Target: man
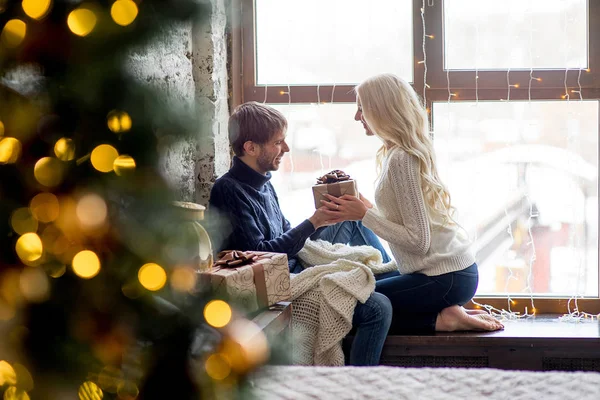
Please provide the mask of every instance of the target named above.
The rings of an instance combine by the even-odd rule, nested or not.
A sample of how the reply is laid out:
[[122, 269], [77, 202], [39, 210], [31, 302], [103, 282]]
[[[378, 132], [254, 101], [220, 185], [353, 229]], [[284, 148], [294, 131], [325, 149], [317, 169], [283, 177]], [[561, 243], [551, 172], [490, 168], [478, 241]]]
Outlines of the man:
[[[225, 248], [249, 251], [264, 251], [284, 253], [288, 255], [290, 272], [298, 273], [303, 270], [296, 256], [308, 238], [328, 240], [333, 243], [346, 243], [352, 245], [369, 244], [381, 251], [385, 262], [390, 261], [378, 239], [372, 232], [356, 222], [346, 222], [335, 225], [329, 222], [323, 208], [317, 209], [312, 216], [293, 228], [282, 214], [274, 188], [270, 182], [271, 172], [278, 170], [283, 156], [289, 151], [286, 140], [287, 121], [281, 113], [271, 107], [255, 102], [250, 102], [241, 105], [234, 110], [229, 122], [229, 139], [235, 155], [231, 169], [215, 182], [210, 198], [210, 214], [217, 212], [226, 217], [231, 224], [231, 233], [216, 246], [218, 251]], [[378, 293], [373, 293], [364, 304], [357, 303], [354, 313], [353, 322], [355, 333], [351, 351], [347, 363], [351, 365], [377, 365], [391, 320], [392, 309], [388, 298]]]

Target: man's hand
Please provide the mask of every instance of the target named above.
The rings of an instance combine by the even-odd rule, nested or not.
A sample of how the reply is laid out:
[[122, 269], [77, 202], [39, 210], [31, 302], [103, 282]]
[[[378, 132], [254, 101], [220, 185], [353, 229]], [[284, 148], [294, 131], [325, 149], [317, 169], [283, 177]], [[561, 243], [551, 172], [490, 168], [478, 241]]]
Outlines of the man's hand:
[[326, 214], [327, 208], [323, 206], [316, 210], [314, 215], [307, 219], [311, 222], [315, 229], [325, 226], [332, 225], [336, 222], [330, 220], [332, 219]]
[[362, 200], [354, 196], [349, 195], [345, 195], [338, 198], [328, 194], [324, 194], [330, 201], [322, 201], [323, 205], [328, 209], [323, 212], [327, 215], [329, 221], [335, 223], [345, 221], [362, 220], [367, 211], [368, 208]]

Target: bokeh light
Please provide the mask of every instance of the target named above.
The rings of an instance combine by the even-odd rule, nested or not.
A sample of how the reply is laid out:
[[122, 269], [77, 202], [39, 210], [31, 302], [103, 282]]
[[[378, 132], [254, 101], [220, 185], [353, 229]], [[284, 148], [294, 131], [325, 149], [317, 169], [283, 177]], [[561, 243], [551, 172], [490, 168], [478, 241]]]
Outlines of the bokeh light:
[[107, 116], [107, 123], [108, 127], [112, 132], [117, 133], [121, 133], [126, 132], [130, 130], [132, 126], [132, 122], [131, 118], [128, 113], [123, 111], [113, 110]]
[[[52, 254], [57, 255], [61, 254], [65, 252], [69, 246], [69, 242], [60, 230], [54, 225], [49, 225], [45, 227], [40, 236], [41, 238], [44, 250]], [[70, 262], [71, 258], [67, 261]]]
[[213, 354], [209, 356], [205, 363], [205, 369], [208, 376], [215, 380], [222, 380], [226, 378], [230, 375], [231, 371], [231, 367], [228, 360], [220, 354]]
[[95, 383], [90, 381], [86, 381], [79, 387], [78, 392], [78, 398], [81, 400], [102, 400], [104, 395], [102, 390]]
[[22, 7], [25, 13], [31, 18], [36, 20], [40, 20], [47, 16], [49, 12], [52, 1], [50, 0], [22, 0]]
[[96, 276], [100, 271], [101, 266], [100, 261], [98, 257], [93, 251], [88, 250], [84, 250], [77, 253], [74, 257], [72, 261], [72, 267], [75, 274], [81, 278], [90, 279]]
[[69, 138], [65, 138], [63, 137], [56, 142], [54, 148], [54, 152], [57, 158], [62, 161], [70, 161], [74, 159], [75, 155], [75, 145], [73, 140]]
[[103, 198], [96, 194], [88, 194], [81, 197], [77, 203], [76, 214], [80, 224], [85, 229], [95, 229], [100, 227], [105, 223], [107, 216], [107, 205]]
[[16, 139], [11, 137], [6, 137], [1, 139], [0, 140], [0, 164], [9, 164], [17, 162], [20, 157], [21, 153], [22, 146], [20, 142]]
[[16, 373], [17, 379], [17, 387], [25, 391], [29, 391], [33, 390], [34, 386], [32, 375], [24, 365], [18, 363], [14, 363], [13, 367]]
[[39, 193], [31, 200], [30, 204], [30, 208], [31, 212], [35, 218], [39, 221], [44, 223], [48, 223], [53, 221], [57, 219], [59, 215], [59, 203], [58, 199], [54, 194], [50, 193]]
[[0, 386], [6, 385], [16, 385], [16, 373], [12, 366], [6, 361], [2, 360], [0, 363]]
[[119, 155], [115, 160], [113, 164], [113, 168], [115, 172], [118, 176], [122, 176], [135, 170], [136, 166], [135, 160], [131, 156], [127, 155]]
[[3, 136], [4, 135], [4, 131], [5, 131], [4, 125], [2, 121], [0, 121], [0, 136]]
[[24, 298], [28, 301], [37, 303], [42, 302], [48, 299], [50, 292], [50, 287], [48, 277], [42, 269], [34, 267], [25, 267], [21, 273], [19, 283], [19, 287]]
[[63, 162], [56, 158], [50, 157], [43, 157], [35, 164], [34, 171], [34, 176], [39, 183], [47, 187], [54, 187], [60, 184], [64, 178], [65, 168]]
[[15, 386], [10, 386], [4, 393], [3, 399], [6, 400], [30, 400], [29, 396], [24, 390], [20, 389]]
[[113, 167], [115, 159], [119, 156], [118, 152], [113, 146], [104, 144], [98, 146], [92, 151], [91, 156], [91, 163], [95, 169], [101, 172], [109, 172], [113, 171]]
[[0, 35], [0, 40], [6, 47], [10, 48], [14, 48], [20, 45], [24, 39], [26, 35], [27, 28], [26, 23], [21, 20], [17, 19], [12, 19], [6, 23]]
[[25, 263], [29, 263], [34, 262], [38, 260], [42, 257], [43, 251], [43, 247], [42, 242], [39, 236], [35, 233], [27, 233], [18, 238], [16, 245], [16, 250], [17, 254], [21, 260]]
[[52, 262], [50, 263], [44, 264], [44, 268], [49, 276], [53, 278], [59, 278], [65, 274], [66, 270], [66, 265], [62, 264], [57, 261], [56, 262]]
[[180, 292], [192, 292], [196, 286], [197, 278], [197, 274], [195, 270], [189, 267], [176, 267], [171, 274], [170, 284], [173, 289]]
[[223, 354], [227, 357], [231, 364], [233, 370], [239, 373], [244, 373], [265, 362], [269, 356], [269, 350], [267, 340], [260, 327], [253, 322], [245, 319], [238, 319], [229, 324], [227, 331], [228, 335], [223, 342], [222, 349]]
[[227, 325], [231, 321], [232, 313], [231, 307], [225, 301], [219, 300], [213, 300], [206, 304], [204, 311], [204, 317], [207, 323], [212, 326], [216, 328], [221, 328]]
[[95, 14], [92, 10], [85, 8], [79, 8], [72, 11], [69, 15], [67, 19], [67, 23], [70, 30], [75, 34], [82, 37], [86, 36], [92, 32], [95, 27], [97, 22], [97, 18]]
[[159, 265], [154, 263], [148, 263], [143, 265], [138, 272], [138, 279], [142, 286], [148, 290], [153, 291], [157, 291], [161, 289], [166, 283], [167, 277], [165, 270]]
[[31, 232], [36, 232], [39, 224], [37, 220], [31, 212], [29, 208], [19, 208], [12, 213], [10, 222], [12, 227], [14, 231], [20, 235]]
[[116, 24], [123, 26], [126, 26], [130, 24], [136, 19], [138, 12], [138, 8], [136, 4], [131, 0], [118, 0], [113, 3], [111, 9], [111, 15]]

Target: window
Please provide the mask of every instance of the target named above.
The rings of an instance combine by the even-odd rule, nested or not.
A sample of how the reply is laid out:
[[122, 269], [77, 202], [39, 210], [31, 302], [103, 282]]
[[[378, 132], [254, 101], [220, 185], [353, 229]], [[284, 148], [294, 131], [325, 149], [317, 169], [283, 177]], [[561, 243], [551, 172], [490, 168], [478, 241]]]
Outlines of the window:
[[234, 31], [234, 103], [251, 100], [269, 103], [282, 111], [289, 121], [290, 155], [273, 179], [285, 214], [294, 223], [299, 223], [313, 211], [311, 187], [317, 176], [330, 169], [341, 168], [357, 179], [361, 193], [372, 198], [375, 176], [374, 153], [381, 143], [375, 138], [365, 136], [361, 126], [353, 120], [355, 111], [353, 85], [378, 72], [393, 72], [409, 81], [426, 102], [443, 180], [447, 183], [459, 212], [458, 218], [475, 240], [481, 275], [478, 300], [506, 309], [508, 298], [534, 297], [537, 311], [563, 313], [570, 297], [577, 295], [580, 309], [600, 313], [598, 266], [598, 153], [600, 81], [600, 2], [585, 0], [376, 0], [366, 3], [359, 1], [238, 0], [237, 15], [241, 29]]

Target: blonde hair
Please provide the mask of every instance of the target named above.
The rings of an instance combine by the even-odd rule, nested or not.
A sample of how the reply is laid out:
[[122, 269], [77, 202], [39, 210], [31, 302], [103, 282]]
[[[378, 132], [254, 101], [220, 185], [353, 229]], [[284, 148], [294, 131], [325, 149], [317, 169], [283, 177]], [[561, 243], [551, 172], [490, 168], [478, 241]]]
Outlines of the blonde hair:
[[363, 118], [374, 134], [383, 140], [384, 144], [377, 152], [377, 168], [380, 175], [382, 162], [389, 150], [397, 147], [414, 156], [419, 160], [420, 174], [420, 183], [427, 210], [431, 217], [436, 216], [442, 219], [444, 224], [455, 224], [452, 215], [454, 211], [448, 190], [439, 177], [435, 163], [435, 157], [432, 140], [429, 134], [429, 129], [427, 113], [420, 101], [419, 97], [410, 85], [400, 78], [392, 74], [382, 74], [369, 78], [356, 87], [356, 91], [361, 104]]

